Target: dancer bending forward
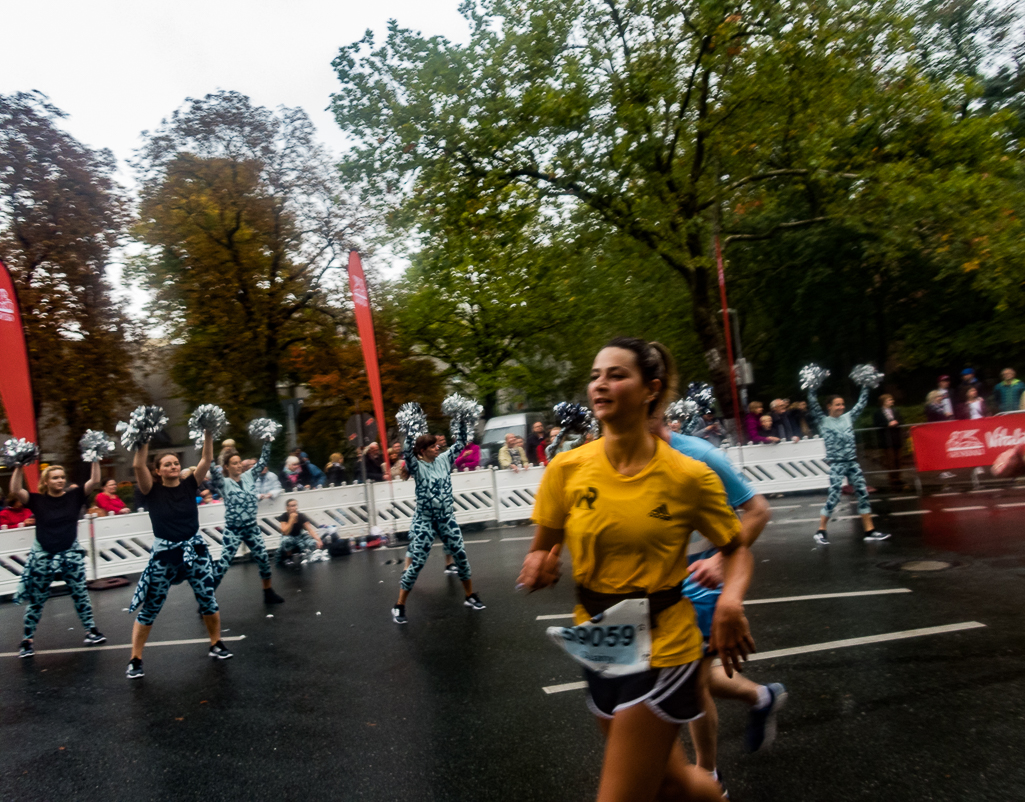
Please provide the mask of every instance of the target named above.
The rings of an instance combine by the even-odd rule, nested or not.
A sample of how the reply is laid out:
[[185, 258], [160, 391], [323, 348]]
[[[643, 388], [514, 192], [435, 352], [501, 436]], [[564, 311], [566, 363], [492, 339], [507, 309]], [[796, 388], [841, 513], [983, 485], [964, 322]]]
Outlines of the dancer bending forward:
[[242, 542], [246, 544], [257, 563], [263, 586], [264, 603], [275, 604], [285, 601], [272, 588], [270, 560], [264, 542], [264, 536], [257, 522], [257, 513], [259, 498], [256, 489], [256, 477], [262, 473], [270, 457], [271, 443], [265, 443], [258, 460], [249, 470], [243, 470], [241, 457], [234, 448], [226, 449], [221, 456], [221, 466], [214, 466], [210, 474], [224, 501], [225, 507], [225, 525], [223, 533], [221, 558], [214, 568], [216, 586], [220, 585]]
[[413, 442], [411, 437], [407, 437], [405, 456], [407, 469], [415, 482], [416, 505], [410, 528], [406, 567], [401, 579], [398, 600], [392, 611], [393, 620], [399, 624], [407, 623], [405, 604], [419, 574], [426, 562], [435, 538], [439, 538], [453, 558], [457, 573], [466, 592], [465, 606], [478, 610], [486, 609], [477, 593], [473, 591], [470, 568], [461, 532], [456, 520], [451, 479], [454, 461], [465, 447], [468, 437], [465, 425], [461, 425], [452, 447], [442, 455], [435, 435], [422, 435]]
[[135, 451], [133, 469], [152, 524], [154, 540], [150, 559], [141, 576], [128, 610], [141, 609], [133, 627], [131, 660], [125, 672], [129, 680], [144, 676], [142, 661], [143, 650], [157, 616], [165, 602], [171, 586], [187, 581], [193, 589], [210, 641], [209, 657], [225, 660], [233, 656], [220, 638], [220, 617], [215, 596], [216, 578], [209, 550], [199, 531], [198, 507], [196, 503], [199, 483], [205, 480], [213, 459], [213, 443], [209, 431], [205, 436], [201, 459], [193, 472], [182, 480], [179, 459], [173, 454], [163, 454], [157, 460], [153, 474], [147, 468], [148, 444]]
[[21, 576], [14, 600], [15, 604], [27, 604], [24, 620], [24, 628], [19, 657], [28, 658], [34, 655], [33, 639], [45, 603], [49, 597], [51, 583], [62, 578], [70, 590], [75, 609], [86, 631], [85, 643], [88, 647], [103, 642], [107, 639], [96, 629], [91, 603], [86, 586], [85, 551], [77, 542], [79, 514], [92, 489], [100, 483], [100, 462], [93, 462], [91, 477], [83, 489], [76, 485], [66, 489], [66, 473], [60, 465], [51, 465], [42, 472], [37, 493], [30, 493], [23, 488], [23, 469], [19, 466], [14, 469], [11, 481], [11, 492], [33, 513], [36, 520], [36, 538]]

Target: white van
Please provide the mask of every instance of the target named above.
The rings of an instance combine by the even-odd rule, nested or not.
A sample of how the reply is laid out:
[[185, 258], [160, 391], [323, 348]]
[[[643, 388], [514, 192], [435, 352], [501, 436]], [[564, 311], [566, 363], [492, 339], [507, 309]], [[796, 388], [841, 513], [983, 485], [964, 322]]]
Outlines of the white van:
[[497, 465], [497, 455], [499, 450], [505, 443], [505, 436], [511, 433], [523, 438], [526, 444], [531, 427], [537, 421], [544, 421], [544, 412], [524, 412], [490, 418], [486, 421], [480, 443], [482, 454], [482, 465]]

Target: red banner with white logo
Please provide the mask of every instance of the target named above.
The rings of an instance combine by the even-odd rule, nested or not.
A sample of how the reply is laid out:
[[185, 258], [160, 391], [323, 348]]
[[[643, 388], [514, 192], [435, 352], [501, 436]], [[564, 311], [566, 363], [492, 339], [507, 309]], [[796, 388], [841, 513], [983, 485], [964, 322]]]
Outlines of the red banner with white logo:
[[[3, 366], [0, 370], [0, 394], [11, 432], [15, 438], [22, 438], [38, 444], [31, 380], [27, 352], [16, 292], [12, 276], [4, 263], [0, 260], [0, 351], [3, 355]], [[38, 466], [32, 465], [25, 469], [27, 488], [34, 491], [38, 480]]]
[[928, 423], [912, 426], [911, 430], [917, 471], [922, 472], [948, 470], [992, 465], [998, 455], [1007, 449], [1025, 442], [1025, 412], [978, 419]]
[[[348, 266], [349, 282], [355, 309], [355, 316], [367, 373], [375, 417], [379, 421], [378, 430], [382, 437], [386, 437], [386, 430], [383, 406], [383, 399], [372, 317], [366, 284], [360, 258], [356, 251], [350, 251]], [[386, 442], [380, 442], [380, 446], [384, 461], [384, 474], [390, 481], [390, 462]]]

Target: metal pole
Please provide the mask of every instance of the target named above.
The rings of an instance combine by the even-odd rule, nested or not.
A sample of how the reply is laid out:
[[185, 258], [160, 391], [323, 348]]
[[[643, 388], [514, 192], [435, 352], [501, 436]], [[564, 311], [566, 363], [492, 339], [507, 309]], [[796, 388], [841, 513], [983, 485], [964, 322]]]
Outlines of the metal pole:
[[735, 373], [732, 346], [731, 328], [729, 319], [724, 270], [720, 241], [717, 234], [715, 240], [715, 249], [723, 317], [723, 321], [728, 363], [729, 377], [739, 442], [743, 444], [744, 436], [740, 405]]

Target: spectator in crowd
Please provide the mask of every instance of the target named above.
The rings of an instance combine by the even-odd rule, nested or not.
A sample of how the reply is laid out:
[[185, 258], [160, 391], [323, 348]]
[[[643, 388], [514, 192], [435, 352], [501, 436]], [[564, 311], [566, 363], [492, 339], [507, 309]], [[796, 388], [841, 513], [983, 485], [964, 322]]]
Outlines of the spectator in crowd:
[[776, 435], [776, 429], [771, 414], [763, 414], [759, 420], [759, 425], [755, 435], [752, 439], [755, 443], [774, 444], [781, 442], [781, 438]]
[[1001, 382], [996, 385], [993, 396], [993, 406], [999, 412], [1007, 412], [1019, 410], [1025, 402], [1025, 383], [1016, 378], [1016, 372], [1011, 368], [1006, 368], [1001, 371]]
[[316, 528], [306, 515], [298, 511], [298, 502], [295, 498], [287, 500], [285, 512], [276, 518], [279, 522], [282, 535], [278, 553], [278, 562], [282, 563], [295, 553], [305, 553], [324, 547]]
[[802, 399], [793, 402], [789, 406], [787, 414], [790, 419], [792, 428], [795, 432], [799, 433], [801, 437], [812, 437], [817, 433], [812, 420], [808, 417], [808, 405], [807, 401]]
[[776, 436], [782, 441], [787, 441], [798, 442], [800, 439], [799, 431], [795, 428], [791, 419], [787, 412], [789, 400], [787, 399], [776, 398], [770, 404], [770, 411]]
[[961, 371], [961, 382], [957, 389], [956, 397], [954, 399], [956, 415], [956, 404], [963, 403], [967, 400], [967, 391], [971, 388], [976, 389], [977, 393], [982, 394], [982, 386], [981, 382], [976, 376], [973, 368], [967, 367]]
[[293, 453], [299, 457], [300, 462], [309, 474], [310, 480], [310, 487], [315, 488], [322, 488], [326, 482], [326, 475], [317, 466], [313, 464], [306, 453], [300, 449], [296, 449]]
[[401, 442], [397, 441], [390, 446], [388, 451], [390, 468], [390, 475], [393, 480], [404, 480], [408, 478], [408, 471], [406, 471], [402, 451]]
[[968, 386], [965, 391], [965, 399], [963, 403], [959, 405], [959, 419], [979, 419], [987, 416], [987, 412], [984, 399], [981, 396], [977, 388], [973, 386]]
[[311, 483], [311, 478], [308, 470], [301, 462], [298, 456], [293, 454], [286, 458], [285, 466], [279, 476], [281, 484], [286, 492], [292, 492], [298, 490], [306, 490], [310, 489]]
[[102, 488], [95, 498], [95, 505], [103, 511], [103, 516], [129, 513], [131, 511], [117, 493], [117, 482], [112, 478], [105, 481]]
[[673, 419], [669, 424], [670, 430], [675, 433], [680, 433], [682, 429], [681, 421], [677, 419]]
[[534, 454], [537, 460], [535, 464], [542, 466], [547, 466], [548, 462], [547, 453], [547, 449], [551, 442], [547, 433], [544, 433], [543, 437], [537, 444], [535, 448]]
[[925, 410], [926, 418], [928, 422], [940, 422], [952, 419], [947, 416], [945, 401], [947, 397], [942, 389], [938, 389], [929, 392], [926, 397]]
[[759, 401], [751, 401], [748, 406], [748, 411], [744, 417], [744, 432], [748, 441], [753, 443], [766, 442], [766, 441], [758, 439], [759, 435], [758, 431], [760, 423], [760, 419], [764, 411], [764, 405]]
[[[942, 417], [938, 418], [930, 418], [930, 420], [951, 420], [955, 419], [954, 398], [953, 392], [950, 387], [951, 381], [949, 375], [940, 375], [937, 388], [934, 392], [938, 394], [932, 403], [936, 404], [942, 413]], [[927, 396], [927, 407], [930, 402]]]
[[18, 495], [11, 493], [7, 498], [7, 507], [0, 511], [0, 525], [4, 528], [17, 528], [35, 525], [35, 519], [31, 510], [23, 504]]
[[255, 489], [259, 500], [275, 499], [282, 494], [283, 488], [277, 475], [271, 471], [265, 466], [260, 475], [255, 478]]
[[223, 441], [216, 462], [218, 465], [222, 463], [223, 458], [228, 451], [237, 451], [236, 440], [228, 438]]
[[544, 423], [541, 421], [534, 421], [531, 431], [527, 439], [526, 450], [530, 464], [535, 465], [542, 464], [538, 452], [539, 445], [546, 440]]
[[903, 420], [895, 406], [893, 396], [889, 394], [884, 394], [879, 397], [879, 407], [875, 412], [873, 418], [874, 425], [878, 430], [878, 442], [882, 452], [884, 465], [889, 471], [889, 481], [891, 489], [898, 489], [904, 487], [900, 471], [901, 465], [901, 454], [904, 442]]
[[500, 468], [504, 470], [510, 468], [515, 472], [526, 469], [529, 465], [526, 453], [523, 448], [518, 445], [518, 438], [512, 432], [505, 435], [505, 444], [500, 448], [498, 458]]
[[383, 457], [379, 443], [373, 442], [366, 446], [362, 459], [366, 481], [370, 481], [379, 482], [384, 481], [383, 468]]
[[467, 444], [463, 451], [455, 460], [454, 464], [457, 471], [473, 471], [480, 465], [481, 455], [481, 451], [480, 446], [471, 440]]
[[698, 437], [707, 441], [716, 447], [720, 447], [725, 437], [725, 426], [722, 420], [716, 416], [711, 410], [703, 414], [702, 421], [694, 432], [694, 436]]
[[326, 483], [331, 486], [340, 486], [345, 484], [347, 475], [342, 455], [340, 452], [335, 452], [330, 455], [329, 462], [325, 467], [324, 474]]

